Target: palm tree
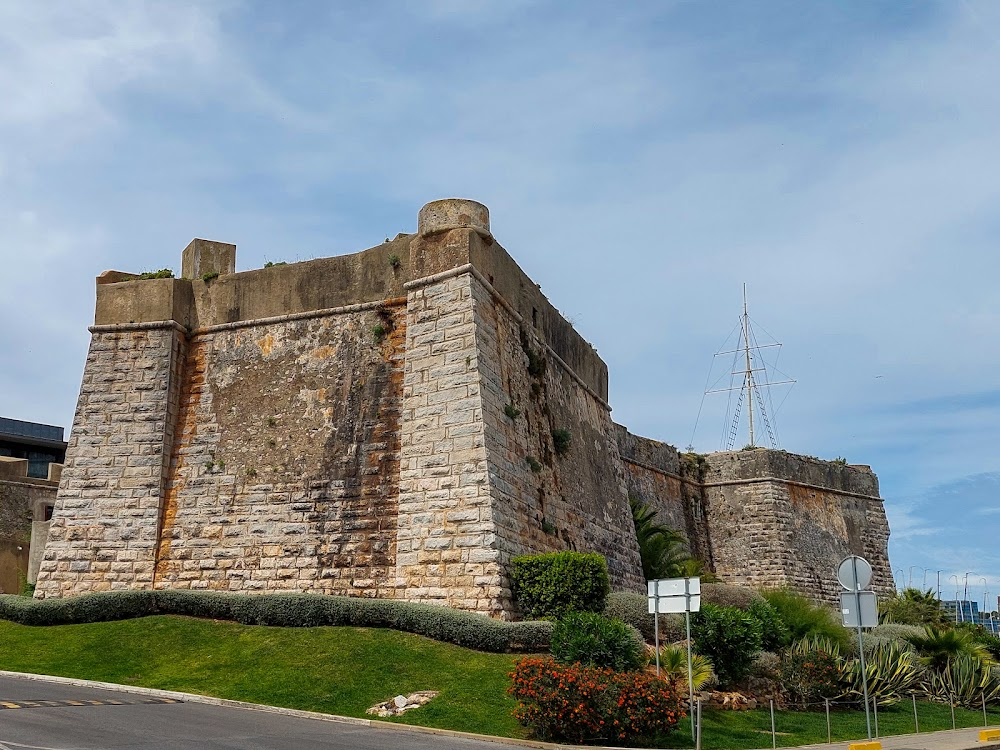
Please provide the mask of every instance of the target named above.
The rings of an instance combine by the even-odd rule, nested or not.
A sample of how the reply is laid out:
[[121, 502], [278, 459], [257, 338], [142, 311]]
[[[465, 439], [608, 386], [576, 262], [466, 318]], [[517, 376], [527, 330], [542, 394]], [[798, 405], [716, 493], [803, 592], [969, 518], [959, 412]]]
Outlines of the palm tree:
[[944, 613], [934, 591], [929, 589], [925, 591], [916, 588], [910, 587], [880, 604], [880, 619], [884, 622], [912, 625], [927, 625], [940, 626], [945, 624]]
[[909, 638], [920, 654], [923, 662], [934, 671], [940, 672], [948, 669], [951, 662], [961, 656], [967, 656], [988, 663], [990, 659], [990, 654], [983, 645], [975, 642], [971, 634], [966, 631], [926, 626], [924, 636], [914, 636]]
[[682, 533], [656, 522], [656, 510], [631, 497], [629, 501], [635, 527], [644, 576], [649, 580], [697, 575], [701, 567], [701, 563], [689, 554], [686, 537]]

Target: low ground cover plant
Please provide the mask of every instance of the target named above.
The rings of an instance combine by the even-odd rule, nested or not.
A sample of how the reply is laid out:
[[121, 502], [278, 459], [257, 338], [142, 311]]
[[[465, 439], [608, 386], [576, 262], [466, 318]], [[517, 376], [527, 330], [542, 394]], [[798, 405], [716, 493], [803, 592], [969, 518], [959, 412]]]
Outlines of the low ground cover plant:
[[547, 650], [550, 644], [553, 624], [549, 622], [506, 622], [446, 607], [398, 601], [312, 594], [246, 594], [172, 590], [103, 592], [62, 599], [35, 600], [13, 595], [0, 595], [0, 620], [38, 626], [100, 622], [128, 619], [158, 614], [172, 614], [237, 622], [243, 624], [288, 627], [343, 626], [386, 628], [417, 634], [483, 651], [536, 653]]

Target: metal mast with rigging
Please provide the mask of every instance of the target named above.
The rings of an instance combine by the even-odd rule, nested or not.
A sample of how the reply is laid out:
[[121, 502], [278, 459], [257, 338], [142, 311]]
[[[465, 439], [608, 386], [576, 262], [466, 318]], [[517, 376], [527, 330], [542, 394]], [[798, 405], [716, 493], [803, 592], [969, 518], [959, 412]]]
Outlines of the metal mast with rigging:
[[[770, 447], [778, 448], [778, 441], [773, 416], [775, 412], [769, 390], [761, 390], [780, 385], [793, 385], [796, 381], [778, 370], [775, 363], [769, 367], [786, 379], [780, 380], [771, 380], [768, 375], [768, 367], [760, 350], [782, 347], [779, 342], [759, 344], [748, 311], [746, 284], [743, 284], [743, 306], [739, 324], [727, 339], [727, 344], [738, 328], [739, 332], [736, 347], [730, 350], [716, 352], [715, 358], [733, 354], [729, 375], [729, 387], [714, 388], [728, 373], [724, 373], [704, 392], [702, 404], [706, 395], [718, 393], [729, 393], [726, 415], [726, 424], [721, 446], [723, 450], [734, 450], [745, 400], [747, 408], [748, 440], [746, 447], [758, 447], [759, 425], [763, 424]], [[738, 394], [733, 405], [733, 394]], [[738, 369], [738, 363], [742, 363], [742, 369]]]

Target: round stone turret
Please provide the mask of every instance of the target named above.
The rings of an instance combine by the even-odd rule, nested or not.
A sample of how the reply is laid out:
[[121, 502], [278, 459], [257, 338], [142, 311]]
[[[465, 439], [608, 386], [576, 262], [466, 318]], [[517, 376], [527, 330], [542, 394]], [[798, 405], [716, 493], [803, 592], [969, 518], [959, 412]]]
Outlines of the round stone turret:
[[418, 216], [418, 234], [425, 235], [460, 228], [472, 229], [485, 236], [490, 236], [489, 210], [485, 205], [472, 200], [452, 198], [434, 201], [422, 206]]

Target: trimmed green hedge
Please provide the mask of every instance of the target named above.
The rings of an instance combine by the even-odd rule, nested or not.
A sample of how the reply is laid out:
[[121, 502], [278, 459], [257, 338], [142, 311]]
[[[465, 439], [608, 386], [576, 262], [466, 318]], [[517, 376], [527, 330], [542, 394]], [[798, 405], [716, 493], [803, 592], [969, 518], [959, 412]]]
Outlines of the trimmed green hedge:
[[605, 558], [598, 553], [562, 552], [519, 556], [512, 558], [510, 572], [513, 595], [523, 615], [528, 618], [561, 617], [570, 612], [602, 612], [610, 590], [610, 585]]
[[165, 614], [234, 621], [242, 624], [287, 627], [339, 626], [387, 628], [415, 634], [481, 651], [536, 653], [546, 651], [550, 644], [553, 624], [545, 621], [507, 622], [442, 606], [380, 599], [345, 597], [315, 594], [248, 594], [176, 590], [146, 591], [128, 591], [92, 593], [69, 598], [38, 600], [12, 595], [0, 595], [0, 619], [33, 626], [74, 624], [127, 619], [151, 615]]

